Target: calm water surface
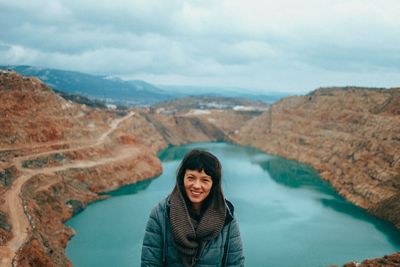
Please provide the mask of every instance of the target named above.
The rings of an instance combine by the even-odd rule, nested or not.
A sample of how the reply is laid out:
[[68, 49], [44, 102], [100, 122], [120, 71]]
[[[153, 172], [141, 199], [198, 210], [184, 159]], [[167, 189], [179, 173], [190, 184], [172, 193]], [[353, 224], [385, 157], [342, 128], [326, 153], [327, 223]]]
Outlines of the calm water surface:
[[122, 188], [111, 193], [112, 198], [89, 205], [87, 209], [73, 217], [66, 224], [74, 228], [77, 233], [68, 244], [66, 254], [76, 267], [93, 266], [140, 266], [140, 255], [143, 235], [148, 216], [152, 208], [171, 191], [174, 185], [176, 170], [184, 154], [192, 148], [205, 148], [218, 156], [222, 163], [223, 169], [223, 186], [226, 197], [235, 204], [235, 212], [240, 224], [246, 259], [246, 266], [301, 267], [326, 266], [330, 264], [342, 264], [349, 261], [381, 256], [400, 250], [400, 233], [383, 221], [374, 218], [342, 199], [324, 182], [320, 180], [316, 172], [306, 165], [269, 155], [250, 148], [223, 143], [201, 143], [167, 149], [158, 155], [163, 162], [164, 173], [157, 178]]

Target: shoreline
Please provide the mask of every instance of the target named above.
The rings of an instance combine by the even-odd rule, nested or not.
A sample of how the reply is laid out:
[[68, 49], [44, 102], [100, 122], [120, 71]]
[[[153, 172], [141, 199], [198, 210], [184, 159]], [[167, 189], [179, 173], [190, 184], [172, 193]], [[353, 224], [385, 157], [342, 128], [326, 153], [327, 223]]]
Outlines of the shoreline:
[[[378, 217], [370, 213], [366, 210], [354, 205], [355, 204], [344, 198], [343, 199], [347, 202], [366, 214], [372, 216], [380, 222], [387, 224], [392, 227], [398, 233], [400, 233], [400, 230], [396, 228], [393, 224]], [[209, 142], [212, 143], [225, 143], [231, 145], [242, 147], [247, 147], [255, 150], [266, 155], [269, 155], [286, 159], [285, 157], [281, 157], [280, 155], [276, 155], [268, 153], [257, 148], [249, 146], [244, 146], [236, 143], [221, 141]], [[318, 174], [318, 178], [322, 181], [327, 182], [328, 186], [337, 193], [337, 190], [327, 181], [320, 176], [320, 172], [314, 168], [314, 167], [307, 163], [304, 163], [294, 160], [293, 161], [306, 165]], [[114, 189], [107, 192], [112, 192], [118, 191], [126, 187], [131, 186], [137, 184], [136, 183], [123, 185], [119, 188]], [[396, 252], [387, 257], [385, 254], [380, 256], [391, 259], [393, 258], [396, 259], [400, 254], [396, 255], [400, 252]], [[148, 180], [157, 179], [157, 177], [151, 177], [138, 182], [143, 182]], [[373, 257], [367, 259], [368, 264], [371, 264]], [[197, 143], [182, 144], [185, 145], [191, 145]], [[349, 266], [354, 266], [346, 264], [347, 265], [342, 265], [347, 267]], [[99, 194], [107, 194], [106, 191]], [[177, 148], [181, 145], [177, 146], [171, 146]], [[107, 196], [113, 197], [111, 194]], [[371, 265], [374, 266], [381, 266], [379, 265]], [[164, 149], [159, 152], [161, 153]], [[364, 266], [362, 265], [356, 265], [359, 266]], [[89, 205], [93, 203], [92, 201]], [[335, 264], [331, 266], [336, 266]], [[169, 147], [165, 148], [168, 149]], [[159, 153], [158, 154], [159, 157]]]

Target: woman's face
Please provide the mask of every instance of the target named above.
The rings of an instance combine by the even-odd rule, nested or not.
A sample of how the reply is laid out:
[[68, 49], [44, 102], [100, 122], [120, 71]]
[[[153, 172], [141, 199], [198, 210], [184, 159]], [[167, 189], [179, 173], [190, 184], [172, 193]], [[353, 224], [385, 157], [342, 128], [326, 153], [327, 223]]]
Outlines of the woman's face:
[[195, 209], [200, 208], [202, 203], [206, 198], [209, 194], [212, 187], [212, 178], [208, 175], [202, 170], [201, 172], [194, 170], [186, 170], [184, 177], [184, 186], [186, 194]]

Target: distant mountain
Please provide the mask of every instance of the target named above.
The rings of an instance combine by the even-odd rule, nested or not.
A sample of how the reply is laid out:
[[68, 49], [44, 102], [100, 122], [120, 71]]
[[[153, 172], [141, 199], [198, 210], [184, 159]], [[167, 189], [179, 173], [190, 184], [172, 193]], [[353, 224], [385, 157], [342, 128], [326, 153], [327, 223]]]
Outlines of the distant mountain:
[[183, 85], [156, 85], [160, 88], [174, 95], [189, 96], [187, 95], [196, 96], [194, 95], [203, 96], [231, 97], [238, 98], [244, 98], [258, 101], [262, 101], [266, 103], [271, 104], [285, 97], [293, 95], [289, 93], [283, 92], [275, 92], [261, 93], [250, 92], [247, 90], [239, 88], [208, 87]]
[[11, 69], [23, 75], [37, 77], [51, 87], [57, 90], [68, 94], [79, 95], [92, 99], [98, 99], [103, 101], [107, 104], [113, 104], [117, 106], [150, 106], [157, 103], [187, 96], [197, 96], [201, 95], [206, 96], [244, 98], [261, 101], [271, 104], [291, 94], [285, 93], [271, 92], [262, 94], [250, 92], [244, 89], [236, 88], [211, 87], [197, 86], [153, 85], [144, 81], [137, 80], [125, 81], [117, 77], [109, 76], [93, 75], [75, 71], [70, 71], [21, 65], [13, 66], [0, 66], [0, 69]]
[[71, 94], [77, 94], [91, 98], [101, 99], [113, 104], [131, 106], [146, 106], [173, 98], [173, 97], [166, 92], [144, 81], [124, 81], [118, 78], [105, 76], [87, 74], [79, 72], [27, 66], [0, 66], [1, 69], [11, 69], [23, 75], [37, 77], [51, 87], [60, 91]]

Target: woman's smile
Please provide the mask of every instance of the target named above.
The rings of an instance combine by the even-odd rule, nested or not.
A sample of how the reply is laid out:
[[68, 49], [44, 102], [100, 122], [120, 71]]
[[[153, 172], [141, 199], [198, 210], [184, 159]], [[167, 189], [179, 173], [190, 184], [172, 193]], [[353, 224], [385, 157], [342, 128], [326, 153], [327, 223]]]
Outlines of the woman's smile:
[[193, 198], [197, 198], [201, 196], [202, 192], [194, 191], [191, 190], [190, 192]]

